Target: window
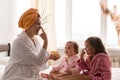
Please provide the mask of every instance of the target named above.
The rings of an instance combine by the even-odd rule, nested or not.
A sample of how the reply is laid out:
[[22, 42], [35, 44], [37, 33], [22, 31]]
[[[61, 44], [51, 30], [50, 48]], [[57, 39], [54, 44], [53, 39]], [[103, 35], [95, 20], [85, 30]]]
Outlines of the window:
[[72, 17], [72, 39], [78, 41], [76, 42], [84, 43], [84, 40], [89, 36], [100, 36], [100, 14], [101, 16], [100, 12], [99, 1], [97, 0], [91, 0], [93, 1], [87, 0], [81, 0], [83, 1], [79, 0], [73, 0], [72, 3], [73, 1], [72, 6], [72, 14], [73, 12]]
[[[57, 48], [59, 44], [59, 47], [62, 46], [60, 45], [65, 43], [65, 36], [66, 32], [65, 34], [66, 22], [66, 0], [55, 0], [55, 20], [56, 32], [57, 36], [56, 34], [57, 40]], [[62, 4], [62, 5], [61, 6], [61, 4]]]
[[[103, 15], [102, 15], [100, 7], [100, 0], [91, 0], [93, 1], [87, 0], [56, 0], [55, 11], [56, 11], [55, 22], [56, 20], [57, 37], [57, 47], [63, 47], [64, 45], [67, 40], [73, 40], [78, 42], [80, 46], [83, 46], [85, 40], [90, 36], [96, 36], [101, 37], [101, 38], [106, 46], [110, 47], [117, 46], [117, 39], [116, 34], [113, 23], [111, 22], [110, 18]], [[108, 0], [108, 4], [110, 4], [110, 1], [112, 0]], [[60, 5], [63, 4], [63, 6]]]
[[[56, 20], [57, 34], [57, 42], [58, 40], [57, 44], [59, 48], [60, 47], [63, 46], [66, 41], [69, 40], [73, 40], [77, 41], [80, 45], [83, 45], [85, 39], [89, 36], [100, 36], [100, 14], [101, 16], [100, 12], [99, 1], [97, 0], [89, 1], [91, 0], [68, 0], [64, 1], [66, 0], [60, 1], [61, 0], [56, 0], [56, 2], [57, 2], [55, 7], [56, 9], [56, 18], [55, 16]], [[61, 4], [63, 4], [65, 5], [61, 7]], [[58, 20], [58, 24], [57, 22]]]
[[[113, 21], [111, 19], [109, 15], [107, 18], [107, 44], [110, 46], [117, 46], [118, 45], [117, 34], [115, 27], [115, 25]], [[109, 0], [107, 1], [108, 3], [108, 7], [113, 13], [113, 8], [115, 4], [117, 7], [117, 15], [119, 15], [120, 13], [120, 4], [119, 6], [120, 0]]]

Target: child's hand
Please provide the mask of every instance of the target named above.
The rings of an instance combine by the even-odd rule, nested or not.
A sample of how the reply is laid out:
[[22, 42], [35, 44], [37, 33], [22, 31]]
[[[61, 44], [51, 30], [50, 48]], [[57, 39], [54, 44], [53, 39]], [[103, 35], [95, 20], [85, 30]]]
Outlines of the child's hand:
[[82, 49], [80, 56], [80, 59], [83, 59], [85, 54], [85, 49]]
[[70, 67], [68, 67], [65, 72], [70, 75], [72, 75], [72, 73], [70, 69]]

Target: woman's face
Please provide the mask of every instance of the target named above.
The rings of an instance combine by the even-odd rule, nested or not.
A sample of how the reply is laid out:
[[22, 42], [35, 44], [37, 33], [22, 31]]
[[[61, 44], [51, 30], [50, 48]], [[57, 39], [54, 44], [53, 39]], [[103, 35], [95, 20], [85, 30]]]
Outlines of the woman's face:
[[41, 25], [39, 17], [38, 18], [34, 24], [33, 23], [31, 30], [32, 28], [32, 32], [35, 34], [33, 35], [38, 35], [40, 29], [42, 28]]
[[73, 43], [67, 43], [65, 46], [65, 52], [68, 57], [73, 56], [75, 53]]
[[88, 55], [94, 55], [95, 53], [95, 51], [93, 47], [87, 42], [85, 44], [85, 50], [86, 50]]

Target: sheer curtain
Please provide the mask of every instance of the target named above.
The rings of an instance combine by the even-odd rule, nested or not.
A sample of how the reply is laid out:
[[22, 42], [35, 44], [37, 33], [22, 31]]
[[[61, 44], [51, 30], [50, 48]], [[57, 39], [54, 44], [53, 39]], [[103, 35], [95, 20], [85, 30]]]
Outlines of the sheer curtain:
[[58, 49], [57, 48], [56, 43], [56, 33], [55, 26], [55, 22], [54, 15], [55, 17], [54, 11], [55, 13], [54, 8], [54, 0], [39, 0], [33, 1], [31, 0], [31, 3], [35, 3], [36, 6], [35, 7], [39, 9], [41, 17], [41, 20], [45, 19], [47, 17], [46, 21], [44, 21], [46, 22], [42, 24], [44, 25], [42, 25], [44, 29], [48, 36], [48, 42], [49, 40], [48, 49], [49, 51], [54, 50]]
[[77, 41], [80, 45], [83, 45], [86, 38], [88, 38], [90, 36], [97, 36], [101, 37], [100, 31], [101, 33], [100, 18], [101, 14], [100, 13], [99, 0], [91, 0], [93, 1], [87, 0], [73, 0], [72, 3], [72, 14], [73, 12], [72, 17], [72, 34], [73, 32], [72, 37], [72, 39]]
[[[73, 40], [79, 43], [80, 46], [83, 46], [84, 44], [85, 39], [89, 37], [90, 36], [96, 36], [100, 37], [103, 41], [105, 45], [105, 46], [110, 47], [118, 47], [117, 40], [117, 36], [115, 28], [113, 22], [111, 22], [110, 16], [105, 16], [101, 11], [100, 4], [100, 0], [91, 0], [93, 1], [87, 0], [56, 0], [57, 2], [56, 6], [57, 6], [55, 10], [56, 10], [57, 17], [56, 21], [57, 33], [57, 47], [63, 48], [66, 41], [69, 40]], [[108, 4], [110, 10], [113, 10], [113, 4], [116, 4], [117, 6], [118, 13], [119, 15], [120, 9], [119, 10], [120, 6], [119, 7], [120, 0], [102, 0], [107, 4]], [[63, 4], [61, 7], [60, 4]]]
[[[1, 11], [0, 12], [1, 12], [0, 19], [0, 26], [1, 24], [0, 29], [0, 42], [3, 43], [8, 43], [8, 42], [12, 43], [12, 42], [16, 36], [20, 31], [20, 29], [18, 29], [18, 19], [22, 12], [26, 9], [27, 9], [28, 5], [29, 7], [28, 2], [30, 0], [25, 0], [24, 2], [20, 0], [0, 0], [0, 2], [1, 8], [0, 6]], [[27, 6], [22, 6], [22, 5], [26, 5]]]
[[[107, 34], [108, 32], [107, 37], [107, 41], [109, 46], [118, 47], [120, 46], [118, 46], [117, 33], [114, 22], [112, 21], [110, 16], [108, 16], [107, 19]], [[115, 4], [117, 7], [117, 12], [116, 10], [117, 13], [115, 14], [120, 15], [120, 4], [119, 6], [120, 0], [107, 0], [107, 4], [109, 9], [112, 11], [113, 11], [113, 8]], [[115, 35], [113, 36], [111, 38], [111, 35]]]
[[[57, 31], [57, 47], [60, 48], [62, 47], [63, 48], [65, 44], [65, 42], [69, 40], [73, 40], [79, 43], [81, 47], [82, 45], [83, 47], [84, 41], [85, 39], [90, 36], [98, 36], [102, 37], [101, 36], [100, 32], [101, 34], [100, 18], [101, 17], [99, 4], [99, 0], [92, 0], [94, 1], [86, 0], [56, 0], [56, 3], [57, 1], [55, 8], [56, 6], [56, 21], [57, 25], [56, 23]], [[62, 6], [60, 5], [63, 4]]]

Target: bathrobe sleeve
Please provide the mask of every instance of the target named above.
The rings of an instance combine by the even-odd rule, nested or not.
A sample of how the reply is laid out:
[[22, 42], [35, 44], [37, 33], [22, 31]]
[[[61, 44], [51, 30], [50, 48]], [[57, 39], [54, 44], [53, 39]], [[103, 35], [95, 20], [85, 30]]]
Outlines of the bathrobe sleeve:
[[78, 59], [79, 61], [79, 57], [75, 56], [74, 58], [73, 56], [73, 63], [75, 63], [70, 65], [71, 69], [70, 67], [72, 74], [76, 74], [76, 75], [80, 73], [81, 70], [78, 64], [77, 63]]
[[12, 53], [18, 56], [20, 60], [21, 63], [19, 64], [32, 65], [36, 65], [40, 66], [44, 64], [48, 59], [49, 56], [45, 56], [49, 54], [45, 51], [47, 50], [41, 49], [37, 55], [34, 50], [29, 42], [30, 41], [19, 40], [15, 40], [17, 41], [14, 41], [13, 45], [12, 49], [13, 47], [12, 51], [13, 49]]
[[[93, 68], [95, 69], [94, 70], [97, 70], [95, 71], [94, 71], [94, 75], [91, 71], [89, 75], [93, 80], [111, 80], [111, 65], [109, 59], [103, 56], [99, 56], [99, 57], [96, 62], [96, 64], [93, 64], [97, 66]], [[99, 71], [97, 71], [98, 68]], [[101, 76], [98, 75], [101, 74]]]

